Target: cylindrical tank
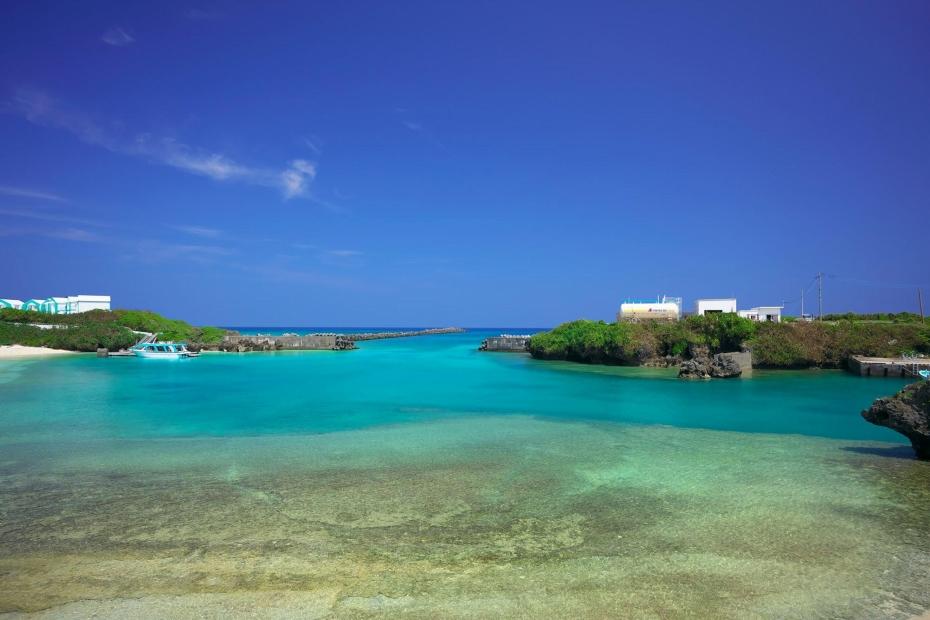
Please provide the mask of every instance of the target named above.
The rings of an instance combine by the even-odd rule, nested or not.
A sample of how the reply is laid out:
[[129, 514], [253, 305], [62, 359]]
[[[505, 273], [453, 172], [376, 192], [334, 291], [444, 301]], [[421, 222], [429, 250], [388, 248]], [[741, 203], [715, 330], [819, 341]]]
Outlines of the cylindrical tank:
[[678, 320], [680, 316], [680, 309], [678, 304], [670, 302], [625, 302], [621, 304], [620, 319], [632, 321], [641, 320]]

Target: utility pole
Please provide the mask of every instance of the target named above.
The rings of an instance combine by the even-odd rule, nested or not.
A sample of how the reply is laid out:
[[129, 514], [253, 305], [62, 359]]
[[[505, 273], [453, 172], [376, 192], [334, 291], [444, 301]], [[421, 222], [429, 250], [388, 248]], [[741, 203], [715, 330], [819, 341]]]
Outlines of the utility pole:
[[922, 299], [922, 293], [920, 288], [917, 289], [919, 307], [920, 315], [922, 322], [924, 319], [924, 311]]
[[818, 298], [819, 316], [819, 320], [822, 321], [823, 319], [823, 273], [821, 272], [817, 274], [818, 282]]
[[801, 290], [800, 303], [801, 306], [800, 311], [801, 317], [800, 317], [803, 321], [804, 317], [804, 289]]

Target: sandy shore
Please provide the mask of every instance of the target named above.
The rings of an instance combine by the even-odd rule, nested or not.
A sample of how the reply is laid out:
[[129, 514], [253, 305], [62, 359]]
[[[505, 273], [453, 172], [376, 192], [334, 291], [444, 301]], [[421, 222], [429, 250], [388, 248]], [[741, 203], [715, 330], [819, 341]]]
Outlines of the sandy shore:
[[53, 349], [42, 347], [36, 347], [17, 345], [5, 345], [0, 347], [0, 360], [9, 359], [18, 359], [25, 358], [76, 354], [77, 352], [65, 350]]

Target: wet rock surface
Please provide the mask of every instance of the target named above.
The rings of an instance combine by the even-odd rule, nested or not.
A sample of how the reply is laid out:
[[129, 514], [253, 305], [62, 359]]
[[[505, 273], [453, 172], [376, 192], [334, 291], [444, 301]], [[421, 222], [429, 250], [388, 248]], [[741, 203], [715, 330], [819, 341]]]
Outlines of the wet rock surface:
[[930, 381], [922, 381], [909, 385], [893, 396], [876, 400], [869, 409], [862, 412], [863, 418], [874, 424], [887, 427], [907, 437], [911, 442], [917, 458], [923, 460], [930, 460]]

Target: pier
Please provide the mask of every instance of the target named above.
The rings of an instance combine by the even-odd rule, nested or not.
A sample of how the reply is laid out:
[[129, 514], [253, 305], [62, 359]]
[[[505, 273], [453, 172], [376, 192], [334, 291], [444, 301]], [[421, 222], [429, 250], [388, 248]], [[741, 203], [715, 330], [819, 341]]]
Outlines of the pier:
[[862, 376], [881, 377], [910, 377], [919, 378], [918, 371], [923, 370], [930, 370], [930, 358], [922, 357], [908, 357], [892, 358], [857, 356], [852, 356], [849, 361], [849, 370], [855, 374]]

